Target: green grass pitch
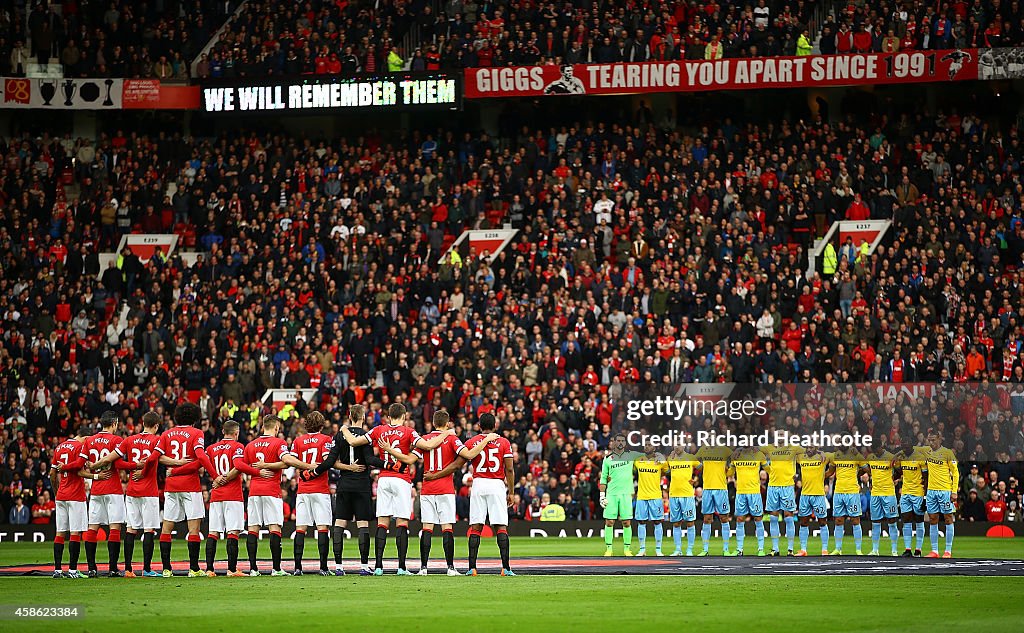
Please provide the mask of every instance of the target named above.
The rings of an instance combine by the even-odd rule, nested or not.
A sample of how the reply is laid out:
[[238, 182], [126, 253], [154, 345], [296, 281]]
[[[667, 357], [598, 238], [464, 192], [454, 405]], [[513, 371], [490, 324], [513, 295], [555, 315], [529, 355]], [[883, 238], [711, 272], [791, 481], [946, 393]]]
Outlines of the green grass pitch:
[[[498, 632], [620, 631], [683, 630], [706, 633], [742, 630], [771, 631], [901, 631], [973, 630], [991, 633], [1024, 631], [1024, 577], [895, 576], [878, 577], [810, 576], [660, 576], [543, 576], [452, 578], [437, 574], [429, 577], [340, 578], [307, 575], [300, 578], [136, 579], [54, 580], [43, 577], [0, 577], [0, 604], [75, 604], [85, 606], [85, 617], [78, 620], [9, 620], [0, 622], [0, 631], [105, 631], [219, 631], [232, 632], [293, 631], [301, 629]], [[515, 556], [599, 556], [605, 548], [601, 539], [514, 539], [512, 543], [513, 565]], [[1024, 539], [958, 538], [957, 558], [1024, 558]], [[52, 562], [50, 544], [0, 544], [0, 566]], [[485, 539], [480, 556], [497, 556], [493, 540]], [[185, 543], [175, 541], [174, 559], [186, 558]], [[418, 546], [414, 538], [409, 550], [413, 568], [417, 568]], [[459, 537], [455, 556], [466, 556], [466, 540]], [[355, 552], [354, 544], [346, 549], [347, 563]], [[434, 557], [440, 556], [440, 543], [435, 542]], [[292, 545], [285, 542], [284, 553], [287, 559]], [[307, 558], [317, 550], [306, 545]], [[394, 557], [393, 540], [386, 555]], [[265, 541], [260, 554], [268, 555]], [[711, 552], [722, 551], [716, 542]]]

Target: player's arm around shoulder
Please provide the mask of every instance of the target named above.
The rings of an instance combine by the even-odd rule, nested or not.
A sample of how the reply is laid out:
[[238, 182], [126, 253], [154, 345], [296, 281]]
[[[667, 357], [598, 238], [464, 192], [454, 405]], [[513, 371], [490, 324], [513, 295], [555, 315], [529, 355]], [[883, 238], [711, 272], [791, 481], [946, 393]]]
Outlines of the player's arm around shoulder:
[[454, 436], [455, 432], [454, 429], [449, 429], [439, 433], [434, 437], [428, 440], [419, 436], [413, 443], [414, 447], [424, 451], [430, 451], [436, 448], [442, 444], [448, 436]]
[[407, 465], [414, 465], [418, 460], [415, 454], [405, 454], [389, 444], [385, 439], [382, 438], [378, 440], [377, 444], [381, 451], [384, 451], [400, 462]]
[[353, 447], [357, 447], [371, 444], [371, 433], [367, 433], [358, 435], [354, 434], [349, 427], [347, 420], [346, 420], [341, 427], [340, 431], [348, 444]]

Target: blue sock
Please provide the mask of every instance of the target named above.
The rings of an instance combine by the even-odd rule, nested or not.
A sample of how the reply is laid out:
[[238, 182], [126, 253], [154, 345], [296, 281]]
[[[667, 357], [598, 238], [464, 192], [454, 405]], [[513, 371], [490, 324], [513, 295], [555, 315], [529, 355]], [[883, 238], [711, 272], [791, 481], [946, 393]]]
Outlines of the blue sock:
[[727, 522], [722, 522], [723, 547], [723, 551], [728, 551], [731, 538], [731, 524]]
[[840, 524], [835, 526], [835, 532], [836, 550], [842, 550], [845, 531], [845, 524]]
[[696, 535], [696, 531], [695, 526], [689, 526], [686, 531], [687, 533], [687, 550], [692, 551], [694, 544]]
[[640, 551], [646, 550], [646, 543], [647, 527], [645, 522], [639, 522], [637, 528], [637, 532], [639, 543], [639, 547]]
[[882, 524], [878, 522], [872, 522], [871, 533], [871, 538], [872, 542], [873, 550], [878, 550], [879, 548], [881, 538]]
[[806, 551], [810, 531], [808, 526], [802, 526], [799, 528], [800, 548], [802, 551]]
[[953, 544], [954, 536], [954, 525], [951, 523], [945, 526], [945, 552], [951, 552]]
[[737, 548], [738, 551], [742, 551], [744, 547], [746, 532], [746, 523], [738, 520], [736, 528]]
[[829, 530], [827, 524], [819, 525], [821, 542], [823, 551], [828, 551], [829, 545]]
[[893, 552], [897, 551], [898, 547], [899, 533], [899, 528], [897, 522], [893, 522], [889, 524], [888, 533], [890, 538], [892, 550]]
[[679, 526], [673, 526], [672, 533], [675, 547], [675, 551], [682, 551], [682, 528]]
[[929, 524], [929, 534], [931, 546], [933, 552], [938, 552], [938, 528], [937, 524]]
[[907, 550], [911, 549], [911, 545], [913, 536], [913, 523], [905, 522], [902, 529], [903, 533], [904, 546]]
[[915, 524], [916, 534], [916, 549], [921, 550], [923, 546], [924, 542], [925, 532], [925, 522], [918, 522]]
[[792, 515], [784, 518], [786, 529], [786, 534], [788, 542], [788, 549], [793, 551], [796, 534], [796, 519]]
[[770, 515], [770, 534], [772, 541], [772, 549], [776, 552], [779, 548], [780, 531], [778, 517], [774, 515]]
[[703, 549], [706, 553], [708, 551], [710, 546], [711, 531], [711, 524], [705, 523], [702, 528], [701, 534]]
[[859, 523], [853, 525], [853, 532], [856, 550], [861, 550], [862, 546], [862, 527]]
[[755, 526], [755, 533], [757, 538], [758, 546], [759, 551], [764, 549], [765, 533], [763, 521], [761, 518], [757, 518]]
[[654, 527], [654, 531], [656, 550], [660, 551], [662, 548], [664, 527], [662, 522], [657, 522]]

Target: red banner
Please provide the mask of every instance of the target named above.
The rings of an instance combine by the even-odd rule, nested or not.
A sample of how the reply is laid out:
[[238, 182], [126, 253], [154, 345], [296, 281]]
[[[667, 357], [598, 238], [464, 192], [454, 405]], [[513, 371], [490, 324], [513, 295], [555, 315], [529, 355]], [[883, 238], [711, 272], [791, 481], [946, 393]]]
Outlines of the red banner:
[[123, 109], [197, 110], [200, 104], [199, 87], [195, 86], [168, 84], [164, 84], [155, 79], [125, 79], [123, 86]]
[[725, 59], [716, 61], [691, 61], [558, 65], [525, 67], [475, 68], [466, 69], [465, 98], [506, 97], [526, 97], [548, 95], [599, 95], [753, 89], [912, 83], [975, 80], [979, 78], [979, 56], [988, 49], [956, 50], [790, 57]]

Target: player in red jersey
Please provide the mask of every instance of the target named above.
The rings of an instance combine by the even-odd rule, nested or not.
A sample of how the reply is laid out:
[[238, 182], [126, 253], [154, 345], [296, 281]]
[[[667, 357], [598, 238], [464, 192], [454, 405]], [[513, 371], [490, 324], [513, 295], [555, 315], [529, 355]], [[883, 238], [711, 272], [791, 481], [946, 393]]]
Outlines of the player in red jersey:
[[[213, 489], [210, 494], [209, 517], [209, 531], [206, 546], [206, 576], [211, 577], [217, 576], [214, 569], [218, 540], [223, 537], [227, 539], [228, 567], [228, 576], [238, 577], [246, 575], [237, 570], [238, 552], [238, 536], [245, 525], [242, 482], [238, 475], [243, 473], [254, 477], [273, 478], [275, 474], [268, 470], [257, 470], [244, 462], [244, 446], [238, 441], [239, 423], [229, 419], [222, 426], [222, 440], [205, 449], [215, 469]], [[198, 469], [198, 462], [193, 462], [167, 472], [168, 478], [190, 475]]]
[[[368, 564], [370, 545], [369, 523], [373, 516], [373, 493], [370, 469], [383, 467], [384, 462], [375, 455], [372, 445], [366, 444], [356, 448], [349, 445], [343, 433], [339, 431], [333, 439], [329, 453], [315, 470], [300, 472], [300, 478], [321, 477], [333, 467], [339, 471], [335, 492], [334, 523], [332, 531], [336, 576], [344, 576], [343, 555], [346, 529], [350, 521], [355, 521], [360, 562], [360, 576], [374, 575]], [[357, 436], [365, 434], [366, 406], [353, 404], [348, 409], [349, 432]]]
[[[88, 436], [84, 424], [77, 437], [67, 439], [56, 448], [51, 466], [51, 483], [56, 492], [56, 533], [54, 543], [54, 578], [84, 578], [77, 570], [81, 544], [81, 535], [88, 527], [88, 517], [84, 479], [103, 480], [112, 476], [109, 470], [94, 474], [83, 470], [87, 462], [83, 441]], [[62, 563], [65, 539], [70, 535], [69, 556], [69, 571], [62, 575]]]
[[[489, 443], [487, 447], [473, 462], [473, 482], [470, 499], [469, 556], [469, 569], [466, 575], [473, 576], [477, 575], [476, 565], [483, 525], [489, 520], [494, 530], [501, 557], [503, 576], [514, 576], [509, 564], [508, 509], [514, 502], [514, 481], [513, 458], [510, 441], [502, 437]], [[488, 442], [489, 435], [497, 430], [497, 421], [491, 413], [484, 413], [479, 418], [480, 433], [466, 442], [466, 448], [473, 449], [483, 442]], [[466, 462], [460, 458], [443, 470], [438, 476], [447, 476]]]
[[281, 568], [283, 509], [280, 471], [290, 466], [304, 470], [310, 470], [316, 466], [301, 461], [292, 454], [286, 441], [278, 436], [282, 421], [275, 415], [267, 415], [262, 420], [262, 436], [249, 442], [244, 449], [244, 461], [254, 468], [274, 470], [274, 477], [251, 479], [249, 487], [247, 549], [250, 565], [249, 576], [260, 576], [257, 564], [258, 537], [260, 526], [269, 529], [273, 564], [272, 576], [288, 576]]
[[489, 442], [498, 439], [498, 435], [493, 433], [471, 450], [467, 448], [457, 436], [446, 434], [452, 427], [450, 415], [445, 410], [439, 410], [434, 413], [432, 420], [434, 431], [424, 436], [427, 441], [439, 435], [445, 435], [441, 445], [429, 452], [414, 450], [412, 455], [403, 455], [382, 440], [379, 445], [383, 452], [404, 463], [411, 465], [419, 459], [424, 460], [424, 479], [420, 493], [420, 517], [422, 524], [422, 532], [420, 536], [420, 555], [421, 565], [418, 575], [427, 575], [430, 549], [434, 527], [439, 524], [443, 532], [443, 547], [447, 564], [447, 576], [459, 576], [454, 567], [454, 540], [453, 525], [456, 521], [455, 490], [452, 476], [435, 479], [430, 477], [431, 473], [437, 473], [460, 457], [468, 462], [473, 460], [485, 449]]
[[[330, 543], [330, 528], [333, 517], [329, 481], [325, 476], [313, 479], [299, 478], [296, 507], [296, 529], [293, 550], [295, 568], [293, 575], [302, 576], [302, 561], [306, 532], [310, 526], [315, 525], [317, 530], [317, 540], [320, 563], [319, 576], [330, 576], [327, 561]], [[291, 451], [302, 461], [313, 464], [321, 464], [330, 452], [333, 444], [332, 438], [320, 432], [327, 422], [322, 413], [313, 410], [306, 415], [303, 423], [306, 433], [294, 438]]]
[[137, 577], [132, 568], [135, 540], [141, 530], [143, 534], [143, 577], [160, 576], [151, 569], [155, 533], [160, 527], [161, 520], [159, 502], [160, 492], [157, 479], [157, 459], [150, 460], [159, 441], [158, 432], [162, 419], [159, 413], [150, 411], [142, 416], [143, 432], [123, 439], [114, 451], [93, 464], [94, 468], [105, 468], [109, 464], [125, 461], [144, 466], [131, 474], [126, 495], [126, 520], [128, 537], [123, 541], [125, 577]]
[[116, 451], [123, 440], [118, 434], [121, 419], [115, 411], [107, 411], [101, 415], [101, 431], [84, 440], [84, 451], [89, 461], [88, 468], [93, 472], [109, 467], [115, 471], [111, 476], [92, 486], [89, 501], [89, 526], [84, 538], [88, 565], [87, 576], [98, 577], [96, 558], [97, 542], [97, 532], [102, 524], [110, 527], [107, 538], [108, 558], [108, 577], [117, 577], [122, 575], [117, 566], [121, 543], [121, 529], [125, 522], [126, 512], [123, 483], [117, 470], [134, 470], [142, 467], [123, 459]]
[[[389, 454], [382, 452], [385, 464], [380, 473], [377, 486], [377, 517], [378, 521], [375, 540], [376, 567], [373, 575], [383, 576], [383, 555], [386, 544], [391, 518], [395, 518], [397, 532], [396, 541], [398, 553], [398, 575], [412, 575], [406, 568], [406, 559], [408, 547], [408, 522], [412, 513], [412, 469]], [[352, 447], [378, 444], [382, 441], [404, 455], [410, 455], [414, 447], [427, 453], [438, 447], [447, 436], [455, 434], [452, 430], [441, 433], [429, 440], [420, 437], [415, 430], [405, 425], [406, 409], [402, 404], [396, 403], [390, 406], [388, 412], [388, 423], [379, 425], [365, 435], [356, 436], [347, 428], [347, 421], [342, 428], [345, 439]]]
[[[170, 478], [165, 483], [165, 494], [164, 515], [160, 539], [160, 546], [164, 577], [169, 578], [173, 576], [170, 559], [172, 542], [171, 534], [176, 523], [186, 520], [188, 527], [189, 577], [206, 577], [199, 567], [199, 555], [201, 539], [199, 531], [205, 510], [198, 472], [190, 475]], [[202, 418], [201, 411], [197, 405], [187, 402], [177, 405], [173, 415], [175, 426], [163, 433], [155, 449], [159, 457], [159, 464], [167, 466], [180, 466], [182, 460], [189, 462], [197, 460], [209, 474], [216, 471], [205, 451], [204, 433], [197, 427]]]

